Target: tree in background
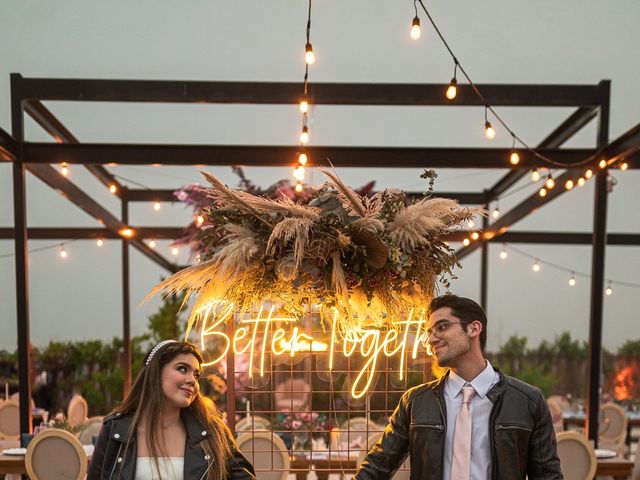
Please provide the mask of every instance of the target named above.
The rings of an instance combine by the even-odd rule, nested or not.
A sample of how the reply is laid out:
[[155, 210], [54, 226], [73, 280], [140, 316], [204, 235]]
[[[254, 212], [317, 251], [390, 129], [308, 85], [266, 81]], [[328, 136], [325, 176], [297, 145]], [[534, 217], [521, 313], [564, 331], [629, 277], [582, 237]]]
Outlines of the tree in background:
[[180, 340], [184, 337], [186, 322], [182, 316], [182, 309], [185, 296], [184, 291], [179, 294], [172, 294], [163, 298], [163, 302], [158, 311], [148, 317], [148, 321], [147, 325], [150, 336], [153, 343], [157, 343], [161, 341], [171, 339]]

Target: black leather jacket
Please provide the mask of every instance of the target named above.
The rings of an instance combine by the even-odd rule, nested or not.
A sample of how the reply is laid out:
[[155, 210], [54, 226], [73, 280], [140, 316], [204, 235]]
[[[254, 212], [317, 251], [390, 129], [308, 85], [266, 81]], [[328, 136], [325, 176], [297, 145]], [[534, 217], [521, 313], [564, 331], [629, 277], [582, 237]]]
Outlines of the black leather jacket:
[[[86, 480], [131, 480], [135, 479], [136, 457], [136, 440], [134, 434], [127, 449], [127, 439], [133, 416], [132, 414], [113, 414], [105, 417], [100, 435], [94, 451]], [[185, 425], [187, 436], [184, 461], [184, 480], [204, 480], [212, 463], [199, 443], [210, 434], [207, 430], [188, 410], [182, 410], [182, 419]], [[248, 460], [232, 446], [233, 454], [228, 464], [228, 480], [255, 480], [255, 472]]]
[[[548, 407], [540, 390], [516, 379], [505, 375], [497, 370], [500, 378], [497, 384], [492, 387], [487, 396], [493, 404], [489, 421], [493, 480], [536, 479], [562, 479], [554, 431]], [[446, 432], [446, 407], [443, 390], [448, 374], [438, 380], [410, 389], [403, 396], [381, 438], [371, 449], [355, 475], [354, 480], [385, 480], [390, 478], [410, 454], [411, 480], [442, 480]]]

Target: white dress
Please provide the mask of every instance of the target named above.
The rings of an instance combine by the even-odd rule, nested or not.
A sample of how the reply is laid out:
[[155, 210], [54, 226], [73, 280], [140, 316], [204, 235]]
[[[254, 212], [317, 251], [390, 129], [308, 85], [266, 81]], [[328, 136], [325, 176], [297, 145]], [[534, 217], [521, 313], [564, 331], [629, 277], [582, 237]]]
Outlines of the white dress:
[[153, 457], [137, 457], [136, 462], [136, 471], [135, 480], [157, 480], [161, 478], [164, 480], [183, 480], [184, 464], [184, 458], [178, 457], [158, 457], [158, 467], [161, 473], [159, 477]]

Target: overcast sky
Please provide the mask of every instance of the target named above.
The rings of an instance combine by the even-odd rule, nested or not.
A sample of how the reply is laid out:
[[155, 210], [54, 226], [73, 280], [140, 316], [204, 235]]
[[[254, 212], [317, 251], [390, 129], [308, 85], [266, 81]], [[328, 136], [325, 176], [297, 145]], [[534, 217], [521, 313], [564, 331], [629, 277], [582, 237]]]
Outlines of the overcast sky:
[[[0, 9], [0, 127], [11, 132], [9, 73], [18, 72], [29, 77], [255, 81], [302, 81], [307, 3], [302, 0], [234, 1], [68, 1], [3, 0]], [[640, 122], [640, 64], [638, 59], [640, 4], [637, 0], [597, 1], [571, 0], [520, 0], [439, 2], [428, 2], [431, 12], [465, 69], [476, 83], [595, 84], [602, 79], [612, 79], [611, 140]], [[318, 61], [310, 70], [310, 82], [371, 82], [444, 83], [452, 77], [453, 63], [423, 16], [423, 34], [420, 42], [411, 42], [408, 33], [414, 7], [411, 1], [355, 0], [316, 0], [313, 4], [311, 38]], [[296, 106], [100, 104], [94, 103], [47, 102], [47, 106], [83, 142], [101, 142], [295, 145], [300, 119]], [[49, 340], [108, 338], [121, 334], [120, 242], [108, 240], [101, 249], [87, 240], [67, 244], [68, 259], [61, 260], [57, 248], [31, 254], [29, 262], [31, 333], [34, 344], [44, 346]], [[580, 339], [588, 338], [589, 278], [578, 276], [575, 288], [568, 285], [570, 274], [543, 264], [539, 273], [531, 272], [532, 260], [507, 247], [508, 259], [500, 260], [500, 244], [490, 246], [489, 286], [489, 349], [495, 349], [512, 334], [527, 335], [531, 346], [567, 330]], [[489, 146], [483, 135], [482, 108], [387, 107], [320, 106], [311, 111], [312, 145], [411, 146]], [[593, 184], [566, 194], [516, 225], [514, 230], [591, 231], [593, 213]], [[27, 175], [28, 226], [99, 226], [95, 221], [34, 177]], [[614, 294], [604, 299], [604, 345], [613, 350], [629, 338], [640, 338], [637, 304], [640, 289], [613, 284]], [[610, 198], [608, 228], [611, 233], [640, 233], [640, 216], [636, 207], [640, 172], [613, 172], [617, 184]], [[16, 321], [14, 265], [12, 241], [0, 241], [0, 348], [15, 349]], [[519, 135], [534, 146], [572, 113], [572, 109], [497, 109]], [[138, 309], [137, 304], [165, 272], [132, 248], [132, 333], [143, 333], [147, 316], [158, 307], [156, 300]], [[109, 167], [114, 174], [153, 188], [172, 188], [200, 180], [197, 167], [118, 167]], [[354, 187], [376, 179], [378, 188], [393, 187], [415, 190], [421, 188], [420, 169], [344, 169], [337, 172]], [[536, 257], [588, 275], [591, 267], [591, 247], [518, 245], [514, 247]], [[450, 191], [480, 191], [491, 186], [505, 171], [442, 170], [435, 189]], [[640, 283], [640, 247], [608, 247], [606, 255], [606, 279]], [[190, 212], [180, 204], [167, 205], [156, 213], [150, 204], [133, 204], [131, 214], [132, 225], [186, 225]], [[69, 178], [118, 216], [120, 204], [81, 166], [72, 166]], [[465, 258], [452, 291], [479, 299], [479, 252]], [[11, 166], [0, 163], [0, 227], [13, 227]], [[247, 168], [248, 177], [264, 187], [291, 174], [286, 168]], [[503, 213], [537, 188], [526, 178], [499, 202]], [[590, 148], [595, 146], [596, 126], [594, 121], [566, 146]], [[27, 140], [51, 141], [41, 129], [26, 120]], [[498, 134], [491, 146], [510, 147], [508, 132], [497, 127]], [[229, 168], [208, 169], [232, 185], [237, 182]], [[30, 241], [29, 249], [55, 244], [49, 241]], [[164, 255], [171, 256], [166, 242], [159, 242]], [[320, 175], [312, 172], [311, 181], [321, 182]], [[184, 251], [177, 260], [187, 262]]]

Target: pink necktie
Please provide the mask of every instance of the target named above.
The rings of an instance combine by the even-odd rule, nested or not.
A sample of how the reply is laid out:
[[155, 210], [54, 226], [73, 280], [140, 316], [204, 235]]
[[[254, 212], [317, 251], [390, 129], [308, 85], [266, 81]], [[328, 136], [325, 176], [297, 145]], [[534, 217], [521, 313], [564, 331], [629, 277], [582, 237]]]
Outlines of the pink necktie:
[[473, 386], [466, 386], [462, 388], [463, 394], [463, 401], [456, 420], [453, 443], [452, 459], [451, 480], [469, 480], [470, 476], [470, 465], [471, 443], [472, 421], [470, 403], [471, 399], [475, 393]]

